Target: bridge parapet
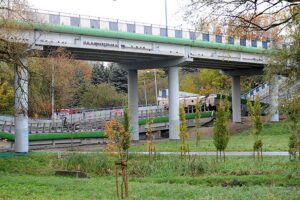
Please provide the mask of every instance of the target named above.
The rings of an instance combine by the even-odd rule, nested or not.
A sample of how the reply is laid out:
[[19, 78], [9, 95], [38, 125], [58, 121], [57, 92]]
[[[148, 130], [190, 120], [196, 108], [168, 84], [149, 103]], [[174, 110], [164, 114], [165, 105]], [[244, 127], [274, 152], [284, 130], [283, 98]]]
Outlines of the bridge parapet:
[[270, 44], [270, 41], [256, 40], [249, 40], [228, 35], [224, 34], [218, 34], [209, 32], [199, 31], [193, 29], [183, 28], [179, 26], [178, 27], [149, 24], [140, 22], [136, 22], [114, 19], [90, 16], [68, 13], [53, 11], [33, 9], [31, 10], [29, 15], [31, 19], [35, 22], [58, 25], [64, 25], [77, 27], [97, 29], [120, 32], [136, 33], [141, 34], [183, 39], [202, 41], [224, 44], [257, 48], [262, 48], [267, 49]]

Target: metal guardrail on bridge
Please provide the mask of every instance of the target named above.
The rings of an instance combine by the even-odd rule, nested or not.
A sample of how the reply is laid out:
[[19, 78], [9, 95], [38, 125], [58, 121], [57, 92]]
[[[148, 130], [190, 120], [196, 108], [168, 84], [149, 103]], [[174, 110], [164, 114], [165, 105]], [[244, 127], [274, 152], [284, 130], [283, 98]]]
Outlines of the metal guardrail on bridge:
[[[58, 25], [64, 25], [77, 27], [97, 29], [120, 32], [136, 33], [141, 34], [168, 37], [173, 38], [195, 40], [218, 43], [234, 45], [251, 47], [258, 48], [268, 48], [271, 40], [265, 36], [263, 39], [258, 38], [254, 38], [250, 40], [230, 35], [226, 33], [226, 26], [221, 27], [222, 30], [218, 33], [207, 30], [198, 30], [190, 28], [184, 28], [181, 26], [169, 26], [145, 23], [141, 22], [123, 20], [106, 18], [102, 17], [85, 15], [55, 11], [36, 9], [30, 8], [28, 12], [26, 17], [35, 22], [51, 24]], [[3, 14], [1, 15], [13, 17], [10, 9], [6, 9], [9, 11], [1, 13]], [[12, 1], [8, 6], [12, 7]], [[20, 17], [14, 17], [18, 19]]]

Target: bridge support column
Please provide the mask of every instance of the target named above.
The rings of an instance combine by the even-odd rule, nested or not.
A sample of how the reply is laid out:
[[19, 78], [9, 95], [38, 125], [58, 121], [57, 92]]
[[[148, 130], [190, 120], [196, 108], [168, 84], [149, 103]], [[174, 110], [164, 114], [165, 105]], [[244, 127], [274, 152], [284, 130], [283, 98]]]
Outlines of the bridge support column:
[[241, 121], [241, 102], [240, 85], [240, 76], [232, 76], [232, 121], [238, 123], [242, 122]]
[[270, 121], [273, 122], [278, 122], [279, 120], [278, 102], [279, 94], [279, 85], [278, 80], [279, 82], [279, 76], [274, 76], [270, 82], [269, 89], [270, 107]]
[[179, 69], [178, 67], [169, 67], [168, 72], [169, 95], [169, 139], [174, 140], [178, 140], [179, 138], [179, 130], [180, 126], [179, 113], [179, 77], [178, 73]]
[[138, 91], [137, 70], [128, 70], [128, 106], [130, 118], [130, 126], [132, 129], [132, 137], [133, 141], [139, 141], [139, 126], [138, 122], [139, 118], [138, 105]]
[[15, 89], [15, 115], [14, 119], [15, 123], [15, 152], [20, 153], [27, 153], [29, 148], [28, 129], [28, 72], [26, 68], [27, 68], [27, 59], [28, 58], [24, 57], [20, 59], [20, 64], [14, 66], [14, 71], [15, 81], [14, 85]]

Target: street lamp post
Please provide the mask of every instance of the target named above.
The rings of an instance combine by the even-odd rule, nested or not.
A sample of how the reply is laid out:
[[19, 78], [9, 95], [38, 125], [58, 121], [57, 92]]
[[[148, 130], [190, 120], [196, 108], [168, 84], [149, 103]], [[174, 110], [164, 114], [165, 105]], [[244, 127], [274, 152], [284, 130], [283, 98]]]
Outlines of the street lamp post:
[[148, 110], [147, 106], [148, 106], [147, 98], [147, 94], [146, 81], [144, 76], [144, 91], [145, 101], [146, 107]]
[[167, 0], [165, 0], [165, 19], [166, 31], [166, 35], [168, 38], [168, 25], [167, 12]]
[[156, 75], [156, 69], [154, 69], [154, 77], [155, 85], [155, 89], [156, 103], [157, 108], [158, 106], [158, 97], [157, 84], [157, 75], [156, 77], [157, 73]]

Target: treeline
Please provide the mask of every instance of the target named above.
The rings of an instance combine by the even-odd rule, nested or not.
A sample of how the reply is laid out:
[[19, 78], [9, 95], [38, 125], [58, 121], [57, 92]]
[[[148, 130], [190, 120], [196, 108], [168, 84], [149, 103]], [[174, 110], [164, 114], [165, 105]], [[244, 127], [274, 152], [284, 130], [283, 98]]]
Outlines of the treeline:
[[[52, 114], [52, 97], [54, 97], [54, 109], [58, 110], [62, 108], [80, 107], [89, 108], [113, 107], [122, 105], [126, 96], [127, 88], [127, 71], [111, 65], [105, 66], [101, 63], [95, 63], [91, 64], [87, 62], [75, 60], [63, 49], [59, 49], [49, 55], [45, 58], [30, 57], [28, 61], [29, 77], [29, 117], [50, 117]], [[2, 62], [0, 64], [0, 114], [13, 114], [14, 110], [14, 77], [13, 68], [14, 67]]]
[[[105, 65], [101, 62], [95, 62], [91, 63], [72, 59], [69, 53], [62, 49], [59, 49], [45, 58], [41, 58], [33, 57], [29, 58], [29, 117], [36, 117], [41, 116], [46, 117], [50, 117], [52, 113], [52, 95], [54, 98], [54, 109], [70, 108], [79, 107], [89, 109], [97, 109], [107, 107], [118, 107], [125, 104], [127, 96], [127, 71], [110, 63]], [[231, 77], [221, 74], [218, 70], [182, 68], [180, 72], [180, 90], [205, 95], [215, 93], [222, 93], [228, 95], [231, 93]], [[157, 84], [157, 89], [168, 88], [168, 78], [167, 70], [158, 69], [154, 70], [139, 70], [138, 76], [139, 100], [139, 105], [152, 104], [156, 104], [156, 97], [155, 93]], [[14, 82], [13, 73], [13, 67], [1, 62], [0, 73], [0, 114], [13, 114], [14, 104], [14, 91], [13, 86]], [[263, 80], [261, 76], [256, 76], [252, 77], [244, 77], [242, 82], [242, 90], [247, 91], [261, 83]], [[155, 75], [157, 80], [155, 85]]]

